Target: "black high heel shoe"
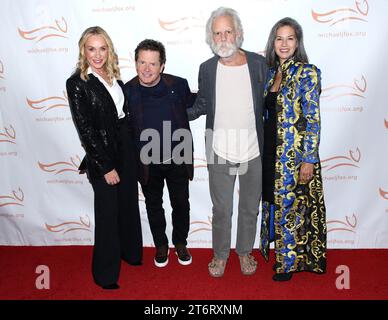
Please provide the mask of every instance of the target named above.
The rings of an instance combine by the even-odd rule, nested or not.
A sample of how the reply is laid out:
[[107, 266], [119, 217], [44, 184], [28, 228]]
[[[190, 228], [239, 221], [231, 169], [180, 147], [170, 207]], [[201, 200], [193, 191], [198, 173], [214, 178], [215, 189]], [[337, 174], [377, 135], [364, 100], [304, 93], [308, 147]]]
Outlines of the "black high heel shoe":
[[271, 278], [275, 281], [289, 281], [292, 277], [292, 273], [277, 273]]
[[120, 288], [120, 286], [116, 283], [114, 283], [112, 284], [107, 285], [101, 287], [104, 289], [109, 290], [115, 290]]

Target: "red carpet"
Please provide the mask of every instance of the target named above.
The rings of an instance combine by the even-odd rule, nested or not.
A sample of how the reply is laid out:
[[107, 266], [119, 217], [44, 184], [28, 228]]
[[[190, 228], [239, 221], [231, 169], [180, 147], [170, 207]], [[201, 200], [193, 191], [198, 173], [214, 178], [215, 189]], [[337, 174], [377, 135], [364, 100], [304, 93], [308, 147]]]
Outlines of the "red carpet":
[[[122, 263], [120, 282], [121, 289], [107, 292], [94, 285], [90, 271], [92, 247], [86, 246], [48, 247], [12, 247], [0, 246], [0, 299], [6, 300], [11, 299], [113, 299], [146, 300], [244, 300], [292, 299], [296, 300], [315, 299], [342, 299], [384, 300], [388, 299], [388, 274], [386, 268], [388, 261], [388, 250], [328, 250], [328, 269], [326, 274], [320, 275], [305, 272], [294, 274], [292, 281], [281, 283], [272, 281], [273, 252], [269, 264], [255, 250], [254, 255], [258, 260], [259, 266], [257, 273], [249, 277], [240, 274], [238, 258], [233, 250], [223, 278], [215, 279], [208, 275], [207, 266], [212, 254], [211, 249], [191, 249], [193, 263], [189, 266], [179, 266], [172, 249], [170, 252], [170, 262], [166, 268], [156, 268], [153, 264], [154, 248], [144, 248], [144, 266], [135, 267]], [[35, 286], [36, 278], [40, 275], [35, 272], [37, 265], [47, 265], [50, 270], [50, 290], [38, 290]], [[338, 265], [347, 265], [350, 270], [350, 289], [338, 290], [335, 285], [337, 276], [336, 269]]]

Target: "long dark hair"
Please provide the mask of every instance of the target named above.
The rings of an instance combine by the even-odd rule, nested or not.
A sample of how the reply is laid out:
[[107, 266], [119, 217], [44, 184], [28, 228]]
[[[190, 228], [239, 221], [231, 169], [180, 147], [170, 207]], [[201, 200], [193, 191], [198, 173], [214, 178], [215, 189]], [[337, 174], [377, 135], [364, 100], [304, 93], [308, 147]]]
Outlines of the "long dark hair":
[[308, 63], [308, 57], [304, 47], [303, 38], [303, 31], [301, 25], [295, 20], [289, 17], [285, 17], [277, 22], [272, 28], [270, 33], [268, 39], [265, 51], [266, 53], [266, 58], [267, 64], [271, 67], [277, 67], [279, 64], [279, 60], [275, 52], [274, 43], [276, 38], [276, 34], [278, 29], [284, 26], [288, 26], [294, 29], [296, 35], [297, 45], [295, 52], [293, 57], [295, 62], [299, 62]]

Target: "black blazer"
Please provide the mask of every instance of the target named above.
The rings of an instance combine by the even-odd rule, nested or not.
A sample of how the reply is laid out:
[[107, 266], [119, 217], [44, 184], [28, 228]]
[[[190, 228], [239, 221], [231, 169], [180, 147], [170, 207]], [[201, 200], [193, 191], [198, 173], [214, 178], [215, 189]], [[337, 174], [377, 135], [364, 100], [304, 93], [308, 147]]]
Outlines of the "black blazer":
[[[66, 86], [70, 108], [75, 126], [78, 132], [82, 145], [85, 150], [86, 154], [80, 165], [79, 169], [82, 173], [87, 171], [89, 179], [97, 179], [102, 177], [113, 169], [117, 169], [120, 160], [119, 149], [120, 140], [118, 122], [118, 114], [113, 100], [110, 94], [103, 84], [93, 74], [89, 74], [89, 80], [85, 81], [81, 79], [79, 71], [76, 71], [66, 82]], [[129, 115], [128, 102], [125, 96], [125, 102], [123, 108], [129, 128]], [[119, 84], [123, 90], [124, 86], [122, 81], [118, 80]]]
[[[190, 128], [186, 110], [192, 107], [196, 97], [196, 94], [191, 92], [187, 80], [179, 77], [168, 74], [161, 74], [161, 81], [163, 81], [170, 90], [169, 94], [171, 99], [172, 104], [173, 116], [174, 116], [179, 128], [190, 130]], [[133, 129], [135, 142], [139, 155], [141, 146], [140, 141], [140, 136], [143, 129], [143, 106], [140, 91], [140, 84], [138, 76], [136, 76], [125, 84], [125, 92], [129, 100], [129, 105], [131, 116], [131, 125]], [[139, 158], [140, 167], [138, 171], [139, 175], [139, 179], [142, 184], [146, 184], [148, 180], [148, 166], [141, 163]], [[188, 176], [191, 181], [193, 177], [193, 163], [187, 164], [186, 165]], [[191, 152], [193, 155], [193, 147]]]

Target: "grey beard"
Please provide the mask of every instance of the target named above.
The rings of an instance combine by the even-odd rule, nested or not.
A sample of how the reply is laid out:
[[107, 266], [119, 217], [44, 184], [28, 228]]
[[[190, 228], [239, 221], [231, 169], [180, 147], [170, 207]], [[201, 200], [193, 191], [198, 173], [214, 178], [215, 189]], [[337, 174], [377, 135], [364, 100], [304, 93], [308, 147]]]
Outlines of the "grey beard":
[[236, 45], [234, 44], [227, 43], [219, 44], [212, 43], [211, 50], [212, 48], [213, 53], [214, 53], [222, 58], [226, 58], [232, 56], [238, 49]]

